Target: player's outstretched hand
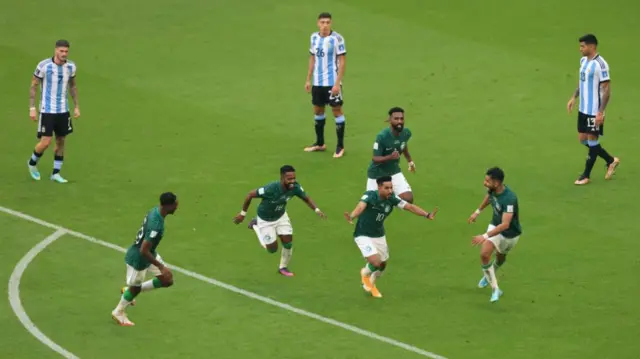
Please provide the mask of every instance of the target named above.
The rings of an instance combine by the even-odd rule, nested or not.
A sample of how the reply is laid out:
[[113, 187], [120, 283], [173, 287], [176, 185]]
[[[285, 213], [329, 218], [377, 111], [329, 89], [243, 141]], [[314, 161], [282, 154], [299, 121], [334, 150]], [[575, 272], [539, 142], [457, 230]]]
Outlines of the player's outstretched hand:
[[323, 219], [326, 219], [327, 217], [322, 211], [318, 210], [316, 212], [319, 217]]
[[470, 224], [475, 223], [476, 220], [479, 214], [478, 212], [475, 212], [469, 217], [468, 222]]
[[573, 97], [568, 101], [567, 105], [567, 109], [568, 113], [571, 113], [575, 103], [575, 98]]
[[410, 172], [415, 173], [416, 169], [415, 163], [412, 161], [408, 163], [408, 169]]
[[310, 81], [306, 81], [305, 84], [305, 90], [307, 93], [310, 92], [311, 88], [311, 84]]
[[242, 223], [245, 218], [245, 216], [239, 213], [239, 214], [234, 217], [233, 221], [235, 224], [239, 224]]
[[349, 212], [344, 212], [344, 216], [348, 223], [353, 224], [353, 220], [351, 219], [350, 214]]
[[428, 216], [426, 218], [430, 220], [434, 220], [436, 215], [438, 211], [438, 207], [436, 207], [432, 210], [434, 211], [429, 212]]
[[476, 235], [478, 236], [474, 236], [472, 240], [472, 245], [479, 245], [483, 243], [486, 240], [483, 235]]

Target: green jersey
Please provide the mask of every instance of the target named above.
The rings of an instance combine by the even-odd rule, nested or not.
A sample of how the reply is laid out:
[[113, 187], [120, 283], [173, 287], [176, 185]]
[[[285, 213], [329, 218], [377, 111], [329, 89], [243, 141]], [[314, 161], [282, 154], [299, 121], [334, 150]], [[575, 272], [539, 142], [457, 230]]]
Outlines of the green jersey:
[[155, 207], [148, 212], [144, 219], [141, 227], [138, 232], [134, 243], [128, 249], [125, 256], [125, 262], [137, 270], [143, 270], [149, 267], [150, 263], [140, 252], [143, 241], [151, 241], [151, 253], [155, 256], [157, 255], [156, 250], [164, 234], [164, 218], [160, 213], [159, 207]]
[[302, 187], [297, 182], [292, 189], [284, 189], [280, 181], [274, 181], [262, 187], [257, 190], [257, 197], [262, 199], [257, 211], [257, 214], [260, 219], [270, 222], [275, 221], [284, 215], [287, 203], [294, 195], [304, 200], [307, 196]]
[[[386, 128], [377, 135], [373, 148], [373, 156], [386, 156], [391, 154], [395, 151], [402, 153], [412, 135], [410, 130], [406, 128], [403, 129], [400, 134], [396, 136], [390, 128]], [[380, 163], [371, 162], [368, 168], [368, 178], [375, 179], [384, 176], [391, 176], [401, 172], [399, 164], [399, 159], [391, 160]]]
[[384, 221], [390, 215], [395, 207], [403, 208], [407, 203], [394, 194], [390, 195], [390, 197], [386, 199], [381, 199], [377, 190], [372, 191], [366, 191], [359, 201], [363, 202], [367, 204], [366, 208], [358, 218], [354, 233], [354, 237], [364, 236], [372, 238], [377, 238], [385, 236]]
[[519, 208], [517, 196], [507, 185], [503, 192], [499, 194], [489, 191], [490, 201], [493, 211], [493, 215], [491, 224], [495, 226], [499, 225], [502, 221], [502, 217], [504, 213], [513, 213], [513, 217], [509, 226], [506, 230], [501, 233], [504, 237], [511, 238], [519, 236], [522, 232], [522, 231], [519, 219]]

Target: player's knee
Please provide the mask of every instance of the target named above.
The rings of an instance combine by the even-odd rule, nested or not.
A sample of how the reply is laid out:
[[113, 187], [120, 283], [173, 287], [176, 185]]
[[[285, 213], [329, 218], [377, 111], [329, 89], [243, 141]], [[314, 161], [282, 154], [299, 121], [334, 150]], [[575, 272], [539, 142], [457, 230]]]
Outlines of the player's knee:
[[167, 288], [172, 286], [174, 283], [174, 282], [173, 278], [169, 278], [163, 282], [163, 286]]
[[367, 258], [368, 262], [372, 265], [377, 268], [382, 268], [380, 267], [384, 264], [383, 263], [380, 257], [376, 255], [374, 255], [372, 256]]
[[287, 249], [291, 249], [293, 245], [293, 243], [291, 239], [290, 241], [286, 242], [283, 241], [282, 244], [283, 247]]
[[332, 112], [334, 116], [335, 117], [339, 117], [343, 115], [342, 107], [340, 106], [335, 106], [337, 107], [332, 107]]
[[502, 266], [506, 261], [506, 257], [502, 257], [498, 256], [496, 259], [496, 263], [498, 266]]
[[51, 143], [51, 137], [42, 137], [39, 142], [40, 146], [45, 148], [43, 149], [45, 149], [49, 147]]
[[275, 242], [271, 244], [266, 246], [266, 248], [267, 252], [272, 253], [278, 252], [277, 251], [278, 249], [277, 242]]
[[384, 271], [386, 269], [387, 263], [386, 261], [382, 261], [379, 267], [380, 272], [381, 271]]

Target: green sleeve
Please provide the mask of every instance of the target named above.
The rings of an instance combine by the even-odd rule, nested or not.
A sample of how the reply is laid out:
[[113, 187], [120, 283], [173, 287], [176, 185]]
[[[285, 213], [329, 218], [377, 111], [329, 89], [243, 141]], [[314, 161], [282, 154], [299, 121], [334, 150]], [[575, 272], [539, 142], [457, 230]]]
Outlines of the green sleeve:
[[384, 146], [383, 140], [383, 136], [377, 134], [375, 142], [373, 146], [373, 156], [383, 156]]
[[258, 199], [259, 198], [265, 198], [265, 196], [268, 196], [273, 190], [273, 186], [272, 184], [268, 184], [264, 186], [259, 188], [256, 191]]
[[393, 195], [389, 197], [389, 200], [393, 206], [397, 206], [403, 201], [397, 195]]
[[294, 195], [295, 195], [303, 200], [307, 198], [307, 195], [303, 187], [298, 184], [297, 183], [294, 189]]
[[370, 204], [372, 203], [372, 199], [370, 193], [366, 192], [365, 192], [362, 197], [361, 196], [360, 202], [364, 202], [365, 203]]
[[149, 221], [146, 232], [144, 238], [144, 240], [153, 242], [154, 243], [160, 238], [162, 231], [162, 229], [160, 223], [156, 220], [151, 220]]

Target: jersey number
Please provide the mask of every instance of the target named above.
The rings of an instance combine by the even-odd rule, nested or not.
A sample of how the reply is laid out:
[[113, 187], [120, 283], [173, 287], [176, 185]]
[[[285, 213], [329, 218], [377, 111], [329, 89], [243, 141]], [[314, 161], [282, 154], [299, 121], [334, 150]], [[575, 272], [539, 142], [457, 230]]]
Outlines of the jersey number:
[[376, 221], [378, 222], [382, 222], [385, 218], [385, 214], [383, 213], [378, 213], [376, 217]]
[[137, 246], [139, 246], [141, 243], [144, 237], [144, 228], [146, 224], [147, 220], [146, 216], [143, 221], [142, 225], [136, 235], [135, 244]]
[[592, 129], [599, 130], [599, 126], [596, 126], [595, 118], [589, 117], [587, 119], [587, 127], [591, 128]]
[[316, 49], [316, 56], [319, 57], [324, 57], [325, 55], [324, 50], [323, 52], [323, 48], [319, 47], [317, 48]]
[[585, 80], [585, 72], [580, 72], [580, 79], [583, 83]]

